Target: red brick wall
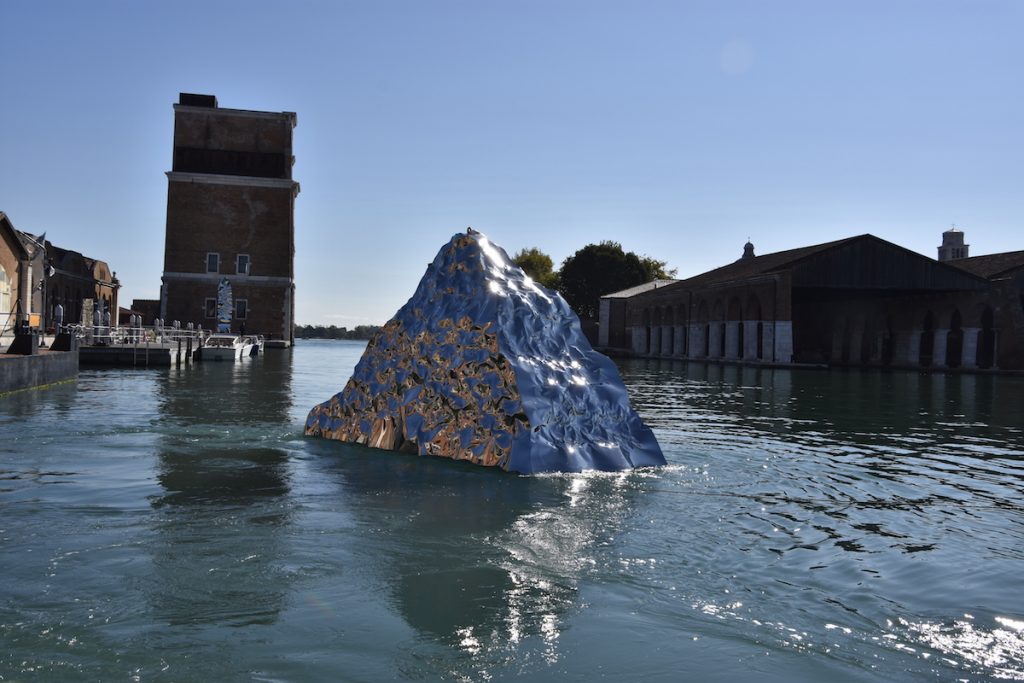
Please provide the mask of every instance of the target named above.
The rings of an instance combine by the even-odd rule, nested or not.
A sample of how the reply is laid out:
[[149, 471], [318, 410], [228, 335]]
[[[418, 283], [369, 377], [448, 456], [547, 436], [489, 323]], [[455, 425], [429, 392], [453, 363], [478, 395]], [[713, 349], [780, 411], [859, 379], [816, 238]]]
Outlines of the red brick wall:
[[[235, 282], [232, 286], [233, 300], [244, 299], [248, 300], [248, 315], [245, 320], [233, 319], [231, 325], [233, 331], [240, 331], [243, 322], [247, 333], [262, 334], [269, 337], [290, 339], [290, 330], [285, 330], [286, 316], [285, 306], [290, 304], [290, 287], [247, 286]], [[174, 320], [179, 320], [183, 326], [191, 322], [208, 330], [217, 328], [217, 318], [206, 318], [204, 308], [206, 298], [217, 298], [217, 282], [176, 281], [167, 283], [167, 302], [166, 321], [168, 325]]]
[[207, 252], [218, 252], [221, 259], [220, 274], [235, 274], [235, 259], [238, 253], [250, 254], [250, 275], [293, 277], [294, 234], [293, 215], [293, 191], [288, 188], [267, 188], [180, 182], [170, 182], [168, 188], [167, 221], [164, 270], [168, 272], [187, 272], [206, 273]]

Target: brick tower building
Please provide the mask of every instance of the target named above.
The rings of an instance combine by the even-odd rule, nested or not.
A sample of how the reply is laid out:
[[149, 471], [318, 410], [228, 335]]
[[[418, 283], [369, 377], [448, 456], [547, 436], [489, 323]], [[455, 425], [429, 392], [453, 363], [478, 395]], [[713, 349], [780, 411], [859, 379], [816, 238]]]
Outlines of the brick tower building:
[[293, 342], [294, 298], [294, 202], [300, 187], [292, 178], [292, 131], [296, 124], [296, 114], [219, 108], [215, 96], [182, 93], [174, 108], [175, 118], [172, 171], [168, 172], [168, 189], [164, 268], [162, 280], [160, 310], [164, 321], [194, 322], [206, 329], [216, 329], [218, 284], [224, 279], [230, 281], [233, 301], [232, 330], [266, 335], [267, 339], [286, 344]]

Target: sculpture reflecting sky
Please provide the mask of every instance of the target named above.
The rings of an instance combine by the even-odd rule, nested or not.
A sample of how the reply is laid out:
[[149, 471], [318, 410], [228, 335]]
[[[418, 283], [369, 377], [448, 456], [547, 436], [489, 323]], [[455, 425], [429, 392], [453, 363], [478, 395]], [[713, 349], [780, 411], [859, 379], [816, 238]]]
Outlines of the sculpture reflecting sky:
[[534, 283], [503, 251], [480, 233], [456, 234], [429, 266], [412, 297], [371, 341], [343, 391], [310, 411], [304, 433], [378, 448], [451, 458], [522, 473], [554, 471], [615, 470], [666, 464], [653, 434], [631, 407], [628, 396], [614, 363], [591, 348], [576, 317], [561, 296]]

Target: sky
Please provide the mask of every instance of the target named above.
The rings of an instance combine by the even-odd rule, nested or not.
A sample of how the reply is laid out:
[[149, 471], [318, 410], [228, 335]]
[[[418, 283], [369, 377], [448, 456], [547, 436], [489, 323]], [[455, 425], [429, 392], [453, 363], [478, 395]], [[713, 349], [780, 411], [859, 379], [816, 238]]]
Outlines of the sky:
[[360, 2], [178, 0], [174, 2], [7, 0], [0, 1], [0, 206], [15, 226], [109, 263], [122, 283], [121, 303], [159, 296], [174, 107], [179, 92], [214, 94], [225, 108], [296, 112], [294, 178], [302, 184], [295, 211], [297, 323], [345, 326], [385, 323], [412, 294], [427, 265], [452, 235], [471, 225], [511, 253], [537, 246], [559, 263], [586, 244], [607, 240], [664, 261], [683, 278], [735, 261], [749, 237], [758, 255], [868, 233], [934, 258], [945, 229], [963, 229], [973, 256], [1024, 248], [1024, 2], [916, 0], [837, 2], [756, 1], [368, 0]]

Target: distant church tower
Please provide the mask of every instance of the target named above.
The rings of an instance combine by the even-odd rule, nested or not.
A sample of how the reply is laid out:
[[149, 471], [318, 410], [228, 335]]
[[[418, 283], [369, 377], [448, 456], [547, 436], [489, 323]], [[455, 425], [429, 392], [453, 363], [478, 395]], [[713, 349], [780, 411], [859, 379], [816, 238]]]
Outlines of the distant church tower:
[[964, 244], [964, 233], [956, 229], [955, 225], [942, 234], [942, 245], [938, 247], [938, 260], [941, 262], [964, 258], [968, 258], [969, 245]]
[[175, 116], [172, 170], [167, 173], [168, 185], [164, 266], [160, 314], [165, 321], [193, 322], [205, 329], [216, 329], [218, 286], [225, 279], [230, 284], [233, 298], [231, 330], [263, 335], [285, 346], [293, 341], [294, 301], [294, 204], [300, 185], [292, 179], [292, 133], [297, 121], [293, 112], [269, 112], [219, 108], [215, 96], [181, 93], [179, 103], [174, 105]]
[[741, 260], [750, 259], [755, 257], [754, 250], [754, 245], [749, 240], [744, 244], [743, 253]]

